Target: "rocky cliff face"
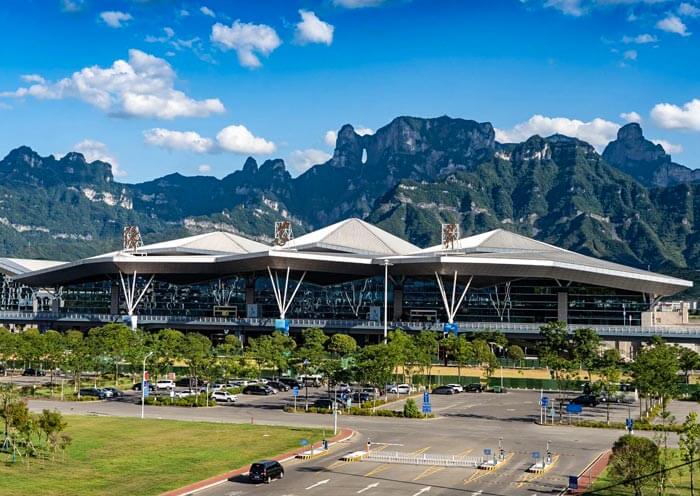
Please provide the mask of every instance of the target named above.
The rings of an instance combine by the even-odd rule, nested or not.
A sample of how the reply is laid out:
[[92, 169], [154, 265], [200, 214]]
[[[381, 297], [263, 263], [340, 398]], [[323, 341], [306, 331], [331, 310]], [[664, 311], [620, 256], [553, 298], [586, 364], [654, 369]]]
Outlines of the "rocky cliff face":
[[603, 152], [603, 157], [607, 162], [631, 175], [645, 185], [650, 187], [659, 186], [663, 187], [672, 185], [700, 180], [700, 171], [692, 170], [682, 165], [672, 162], [671, 157], [665, 151], [662, 146], [645, 139], [640, 125], [636, 123], [631, 123], [622, 127], [618, 132], [617, 140], [610, 143]]

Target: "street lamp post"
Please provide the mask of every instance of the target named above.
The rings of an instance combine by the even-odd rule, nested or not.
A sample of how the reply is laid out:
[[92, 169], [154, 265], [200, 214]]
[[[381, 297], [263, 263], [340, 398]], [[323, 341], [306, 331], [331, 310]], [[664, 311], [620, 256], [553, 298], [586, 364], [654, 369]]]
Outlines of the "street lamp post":
[[385, 344], [387, 342], [388, 330], [388, 268], [390, 264], [388, 259], [385, 259], [384, 262], [385, 273], [384, 286], [384, 321], [383, 338]]
[[145, 378], [146, 370], [146, 362], [149, 357], [153, 355], [153, 351], [146, 354], [143, 360], [142, 376], [141, 393], [141, 419], [144, 419], [145, 403], [145, 386], [146, 376]]

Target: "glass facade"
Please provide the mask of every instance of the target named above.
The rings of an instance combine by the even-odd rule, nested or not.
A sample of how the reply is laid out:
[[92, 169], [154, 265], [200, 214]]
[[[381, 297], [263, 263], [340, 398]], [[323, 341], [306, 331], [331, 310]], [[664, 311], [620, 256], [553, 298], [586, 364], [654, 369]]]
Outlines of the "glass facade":
[[[492, 287], [470, 289], [455, 317], [455, 321], [480, 322], [542, 323], [558, 319], [561, 292], [567, 293], [563, 303], [567, 306], [568, 322], [572, 324], [607, 325], [641, 325], [641, 312], [648, 310], [649, 305], [642, 293], [574, 283], [565, 287], [546, 279], [525, 279]], [[232, 277], [205, 283], [180, 285], [155, 280], [139, 303], [137, 315], [171, 315], [197, 317], [227, 316], [246, 317], [246, 280], [242, 277]], [[382, 276], [365, 280], [325, 287], [303, 283], [287, 313], [288, 318], [360, 320], [380, 320], [383, 313], [384, 290]], [[119, 282], [106, 281], [61, 287], [59, 305], [53, 305], [53, 295], [46, 291], [32, 289], [12, 281], [6, 276], [1, 276], [0, 311], [32, 311], [92, 314], [112, 314], [112, 291], [117, 291], [119, 313], [125, 313], [124, 299]], [[402, 284], [402, 302], [399, 321], [448, 321], [438, 285], [434, 279], [409, 279]], [[261, 276], [254, 281], [254, 300], [260, 317], [275, 318], [279, 313], [269, 277]], [[390, 286], [388, 298], [390, 320], [394, 315], [394, 288]], [[138, 277], [137, 288], [144, 288], [146, 280]], [[449, 300], [452, 286], [450, 281], [445, 283]], [[457, 284], [457, 299], [465, 287]], [[290, 282], [290, 296], [294, 283]]]

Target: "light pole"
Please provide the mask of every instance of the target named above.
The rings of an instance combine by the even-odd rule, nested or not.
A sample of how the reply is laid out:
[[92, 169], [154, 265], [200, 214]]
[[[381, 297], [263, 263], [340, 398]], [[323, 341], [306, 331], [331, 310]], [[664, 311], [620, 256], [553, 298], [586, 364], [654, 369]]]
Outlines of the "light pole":
[[388, 259], [384, 259], [384, 266], [385, 270], [384, 273], [385, 277], [384, 284], [384, 321], [383, 338], [385, 344], [387, 342], [388, 330], [388, 268], [390, 264]]
[[146, 362], [149, 357], [153, 355], [153, 350], [145, 355], [143, 362], [142, 374], [141, 395], [141, 419], [144, 419], [145, 401], [145, 393], [146, 371], [145, 366], [146, 368]]

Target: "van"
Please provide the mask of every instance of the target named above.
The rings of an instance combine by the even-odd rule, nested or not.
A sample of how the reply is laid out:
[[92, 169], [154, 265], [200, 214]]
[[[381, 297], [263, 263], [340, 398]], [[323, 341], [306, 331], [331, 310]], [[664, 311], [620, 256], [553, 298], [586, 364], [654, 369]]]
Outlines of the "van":
[[284, 476], [284, 470], [282, 466], [279, 462], [271, 460], [265, 460], [257, 463], [253, 463], [249, 471], [249, 478], [251, 482], [263, 482], [270, 483], [274, 479], [278, 478], [282, 479]]

